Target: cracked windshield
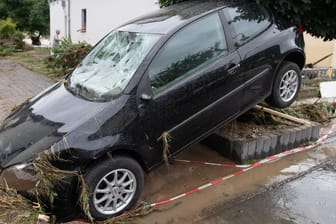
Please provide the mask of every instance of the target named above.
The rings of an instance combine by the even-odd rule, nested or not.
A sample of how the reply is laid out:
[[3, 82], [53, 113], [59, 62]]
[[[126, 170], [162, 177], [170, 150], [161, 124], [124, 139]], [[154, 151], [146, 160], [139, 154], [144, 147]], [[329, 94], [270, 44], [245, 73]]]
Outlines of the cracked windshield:
[[73, 72], [70, 78], [70, 82], [69, 86], [75, 93], [92, 100], [106, 100], [121, 93], [125, 88], [146, 55], [160, 37], [160, 35], [127, 32], [123, 31], [114, 31], [102, 40], [85, 58], [82, 62]]

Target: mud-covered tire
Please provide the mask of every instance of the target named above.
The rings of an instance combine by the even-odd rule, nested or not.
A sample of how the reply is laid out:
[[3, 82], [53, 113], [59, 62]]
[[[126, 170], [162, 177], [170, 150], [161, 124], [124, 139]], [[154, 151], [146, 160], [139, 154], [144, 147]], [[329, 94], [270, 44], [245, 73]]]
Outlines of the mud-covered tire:
[[271, 106], [279, 108], [284, 108], [290, 106], [296, 99], [300, 89], [301, 81], [301, 71], [298, 65], [292, 62], [284, 62], [279, 69], [277, 73], [273, 84], [272, 91], [271, 95], [265, 101]]
[[120, 214], [124, 211], [130, 209], [137, 201], [142, 191], [144, 182], [144, 176], [143, 171], [138, 162], [131, 158], [125, 157], [116, 157], [114, 158], [110, 158], [98, 163], [89, 169], [85, 178], [89, 193], [89, 206], [92, 217], [97, 220], [103, 220]]

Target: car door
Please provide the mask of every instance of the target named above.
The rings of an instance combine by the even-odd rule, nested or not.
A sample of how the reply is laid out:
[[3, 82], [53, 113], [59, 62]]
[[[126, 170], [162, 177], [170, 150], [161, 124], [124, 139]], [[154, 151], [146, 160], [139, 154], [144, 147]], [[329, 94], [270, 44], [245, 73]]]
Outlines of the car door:
[[149, 66], [138, 89], [138, 103], [139, 113], [148, 143], [151, 147], [162, 148], [162, 133], [168, 133], [170, 137], [170, 151], [173, 153], [185, 146], [195, 141], [214, 127], [229, 118], [239, 110], [239, 104], [236, 97], [238, 93], [236, 89], [243, 83], [243, 78], [237, 75], [235, 68], [239, 65], [240, 59], [238, 53], [229, 49], [219, 14], [217, 12], [201, 18], [187, 25], [172, 36], [159, 51]]
[[242, 59], [240, 69], [245, 78], [245, 86], [244, 95], [242, 98], [242, 108], [247, 109], [265, 98], [269, 93], [272, 87], [273, 76], [275, 64], [274, 60], [279, 51], [279, 47], [274, 42], [275, 33], [271, 26], [272, 24], [270, 15], [267, 11], [256, 4], [247, 4], [234, 7], [228, 7], [223, 9], [233, 41], [234, 45]]

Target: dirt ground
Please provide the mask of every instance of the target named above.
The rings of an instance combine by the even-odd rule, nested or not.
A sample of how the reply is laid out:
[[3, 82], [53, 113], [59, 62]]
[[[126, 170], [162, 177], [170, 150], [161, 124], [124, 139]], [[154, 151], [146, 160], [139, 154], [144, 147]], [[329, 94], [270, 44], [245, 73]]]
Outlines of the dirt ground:
[[226, 125], [218, 130], [218, 133], [225, 133], [224, 135], [231, 138], [236, 139], [245, 139], [256, 138], [262, 136], [266, 133], [274, 134], [279, 132], [281, 130], [287, 129], [300, 126], [300, 124], [294, 122], [287, 119], [281, 118], [270, 114], [270, 113], [259, 111], [261, 110], [253, 109], [246, 113], [242, 116]]
[[0, 121], [2, 121], [11, 111], [13, 107], [25, 101], [26, 99], [35, 95], [52, 84], [54, 82], [43, 76], [35, 73], [23, 67], [20, 63], [12, 61], [6, 60], [0, 60]]

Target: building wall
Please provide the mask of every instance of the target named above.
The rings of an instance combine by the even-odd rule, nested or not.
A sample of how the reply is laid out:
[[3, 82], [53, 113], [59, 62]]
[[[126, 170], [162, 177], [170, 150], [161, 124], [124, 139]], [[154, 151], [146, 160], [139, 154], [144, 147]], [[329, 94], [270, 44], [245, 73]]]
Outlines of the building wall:
[[335, 40], [331, 41], [323, 41], [323, 39], [319, 38], [312, 37], [311, 35], [307, 34], [305, 34], [305, 38], [306, 48], [305, 48], [307, 60], [306, 61], [307, 64], [315, 62], [331, 53], [333, 53], [333, 55], [332, 56], [314, 66], [316, 67], [328, 67], [333, 66], [331, 67], [336, 68], [336, 42]]
[[[56, 27], [59, 26], [61, 33], [66, 34], [66, 28], [64, 19], [68, 19], [64, 16], [70, 9], [70, 32], [73, 42], [85, 41], [93, 45], [99, 41], [104, 36], [113, 29], [128, 21], [129, 20], [141, 15], [159, 8], [156, 0], [98, 0], [94, 1], [90, 0], [63, 0], [66, 3], [66, 9], [63, 13], [62, 17], [60, 9], [61, 8], [60, 4], [61, 0], [50, 0], [51, 30], [52, 35], [55, 31]], [[82, 32], [82, 10], [86, 8], [86, 32]]]
[[336, 40], [332, 41], [334, 42], [333, 53], [332, 62], [332, 66], [335, 70], [336, 68]]
[[59, 29], [61, 32], [60, 36], [63, 37], [67, 35], [66, 31], [65, 22], [66, 22], [65, 13], [66, 8], [63, 8], [62, 5], [61, 1], [50, 1], [50, 37], [51, 43], [56, 30]]

